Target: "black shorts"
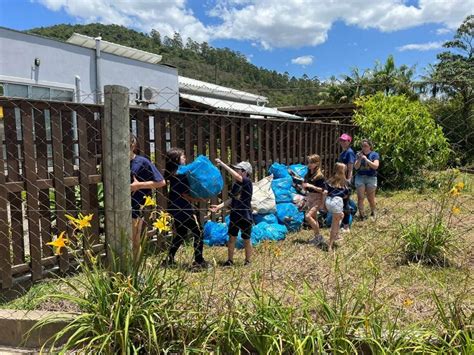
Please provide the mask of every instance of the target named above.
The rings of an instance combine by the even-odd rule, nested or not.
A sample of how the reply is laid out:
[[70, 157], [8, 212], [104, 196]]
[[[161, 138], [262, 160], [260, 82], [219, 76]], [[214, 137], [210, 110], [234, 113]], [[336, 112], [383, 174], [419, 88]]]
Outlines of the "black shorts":
[[253, 222], [245, 219], [240, 219], [237, 221], [230, 220], [230, 222], [228, 232], [230, 236], [235, 237], [238, 235], [239, 230], [241, 231], [241, 235], [242, 239], [247, 240], [249, 240], [251, 235], [252, 226]]

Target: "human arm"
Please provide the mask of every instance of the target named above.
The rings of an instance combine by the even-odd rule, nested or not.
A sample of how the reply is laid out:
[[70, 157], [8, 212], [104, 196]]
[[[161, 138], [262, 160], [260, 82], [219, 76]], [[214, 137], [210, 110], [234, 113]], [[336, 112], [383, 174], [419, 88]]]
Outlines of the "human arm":
[[353, 171], [354, 163], [348, 163], [347, 166], [347, 170], [346, 177], [347, 175], [347, 180], [349, 183], [352, 179], [352, 177]]
[[323, 188], [315, 186], [315, 185], [308, 183], [303, 183], [302, 185], [304, 189], [309, 190], [313, 192], [318, 192], [322, 193], [324, 190]]
[[165, 180], [157, 181], [138, 181], [136, 177], [137, 176], [133, 176], [133, 181], [130, 185], [131, 191], [134, 192], [138, 190], [145, 189], [157, 189], [165, 186], [166, 184]]
[[243, 179], [243, 177], [237, 172], [229, 166], [217, 158], [215, 161], [216, 161], [217, 165], [222, 167], [227, 171], [228, 171], [234, 180], [240, 183], [242, 183]]
[[209, 208], [210, 211], [216, 213], [214, 212], [218, 212], [221, 209], [228, 206], [231, 202], [231, 199], [227, 199], [227, 200], [218, 205], [211, 205]]

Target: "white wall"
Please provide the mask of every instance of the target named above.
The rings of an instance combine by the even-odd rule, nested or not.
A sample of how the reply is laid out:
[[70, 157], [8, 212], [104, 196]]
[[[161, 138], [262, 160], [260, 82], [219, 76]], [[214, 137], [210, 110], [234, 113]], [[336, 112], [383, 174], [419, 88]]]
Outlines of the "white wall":
[[[94, 103], [96, 86], [95, 50], [41, 37], [3, 28], [0, 28], [0, 81], [4, 81], [75, 89], [75, 76], [81, 77], [81, 102]], [[177, 69], [167, 66], [147, 63], [102, 52], [101, 65], [101, 85], [122, 85], [130, 89], [132, 99], [140, 86], [149, 86], [158, 89], [159, 94], [156, 107], [164, 109], [176, 110], [179, 108], [178, 79]], [[34, 62], [36, 57], [40, 59], [40, 66], [35, 70]]]

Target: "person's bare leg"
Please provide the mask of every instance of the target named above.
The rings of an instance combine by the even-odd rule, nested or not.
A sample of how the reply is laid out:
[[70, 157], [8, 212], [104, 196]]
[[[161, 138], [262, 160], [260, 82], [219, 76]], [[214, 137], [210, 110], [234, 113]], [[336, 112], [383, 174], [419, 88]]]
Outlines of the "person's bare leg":
[[318, 224], [317, 217], [317, 208], [312, 207], [305, 215], [305, 218], [307, 222], [311, 227], [313, 231], [315, 236], [319, 235], [320, 233], [319, 222]]
[[367, 197], [372, 214], [375, 214], [376, 204], [375, 194], [376, 192], [376, 188], [368, 188], [366, 189], [367, 195]]
[[227, 245], [228, 249], [228, 260], [232, 261], [233, 262], [235, 246], [236, 241], [237, 237], [233, 236], [229, 236], [229, 240]]
[[251, 240], [249, 239], [245, 239], [244, 242], [245, 258], [246, 262], [250, 262], [251, 261], [252, 253], [252, 247]]
[[343, 213], [335, 213], [332, 220], [330, 234], [330, 239], [328, 245], [328, 251], [332, 251], [333, 246], [334, 242], [336, 239], [339, 232], [340, 224], [341, 221], [344, 215]]
[[365, 188], [365, 185], [360, 185], [362, 186], [357, 187], [357, 192], [358, 206], [359, 214], [361, 218], [365, 216], [364, 209]]
[[140, 251], [141, 245], [141, 235], [143, 224], [143, 219], [141, 218], [135, 218], [137, 219], [132, 219], [132, 250], [133, 260], [137, 262]]

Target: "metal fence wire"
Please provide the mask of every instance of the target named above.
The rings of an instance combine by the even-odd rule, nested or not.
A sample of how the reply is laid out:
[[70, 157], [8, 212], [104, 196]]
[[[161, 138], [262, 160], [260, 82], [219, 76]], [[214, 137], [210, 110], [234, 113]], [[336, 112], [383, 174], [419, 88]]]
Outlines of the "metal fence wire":
[[[104, 255], [107, 250], [104, 175], [112, 173], [104, 171], [102, 125], [105, 113], [105, 105], [5, 97], [0, 97], [0, 106], [4, 114], [0, 118], [0, 267], [1, 297], [8, 294], [23, 293], [32, 283], [46, 278], [52, 274], [65, 274], [76, 269], [76, 261], [89, 251], [96, 255]], [[188, 164], [201, 155], [208, 157], [214, 165], [218, 159], [227, 164], [234, 165], [240, 162], [249, 162], [252, 169], [251, 179], [255, 183], [268, 176], [271, 164], [278, 163], [285, 165], [308, 164], [308, 156], [316, 154], [320, 156], [320, 165], [326, 178], [333, 175], [342, 149], [340, 138], [343, 133], [355, 138], [359, 129], [351, 120], [355, 107], [351, 104], [317, 107], [287, 107], [284, 112], [256, 104], [250, 104], [241, 91], [233, 91], [234, 99], [224, 104], [217, 102], [222, 93], [210, 93], [209, 97], [197, 99], [190, 94], [172, 96], [169, 91], [162, 95], [158, 92], [145, 101], [137, 99], [134, 94], [130, 94], [128, 131], [137, 139], [136, 154], [149, 160], [168, 181], [167, 186], [156, 189], [152, 195], [157, 205], [154, 209], [175, 215], [170, 199], [173, 192], [166, 170], [166, 153], [172, 148], [182, 148]], [[211, 213], [210, 206], [219, 204], [234, 196], [231, 191], [234, 182], [228, 172], [219, 168], [224, 182], [222, 192], [207, 200], [191, 200], [196, 218], [197, 231], [187, 223], [175, 223], [167, 238], [177, 248], [185, 238], [187, 228], [202, 245], [204, 224], [208, 221], [224, 222], [229, 213], [229, 208]], [[408, 217], [419, 215], [428, 218], [437, 218], [436, 198], [428, 195], [413, 202], [410, 197], [417, 190], [411, 190], [398, 202], [377, 207], [377, 214], [387, 219], [398, 218], [397, 223], [402, 226], [408, 223]], [[462, 216], [453, 210], [452, 216], [456, 235], [472, 241], [473, 229], [473, 196], [472, 187], [454, 208], [462, 209]], [[452, 147], [468, 147], [465, 156], [472, 156], [472, 131], [458, 128], [466, 123], [455, 120], [450, 127], [448, 115], [441, 122]], [[74, 240], [74, 225], [69, 222], [71, 217], [92, 215], [87, 239]], [[303, 197], [292, 201], [299, 213], [306, 213], [304, 192], [296, 179], [291, 178], [292, 194]], [[70, 245], [58, 255], [49, 243], [57, 239], [63, 231], [70, 239]], [[351, 253], [362, 254], [374, 235], [353, 234], [351, 238], [364, 238]], [[377, 220], [370, 226], [374, 233], [386, 233], [394, 224]], [[388, 199], [398, 186], [383, 184], [378, 187], [377, 194], [384, 194]], [[472, 251], [463, 251], [463, 260], [471, 271], [474, 257]], [[175, 110], [165, 110], [156, 104], [165, 101], [179, 103]], [[158, 236], [153, 233], [152, 220], [145, 220], [150, 230], [150, 240], [159, 244]], [[176, 253], [168, 243], [162, 250], [166, 255]], [[189, 193], [189, 180], [182, 190], [179, 185], [173, 185], [181, 192]], [[131, 213], [132, 205], [123, 205], [123, 211]], [[119, 189], [130, 192], [129, 181]], [[352, 200], [357, 203], [355, 189], [352, 185]], [[379, 174], [380, 181], [390, 181], [387, 176]], [[311, 230], [307, 219], [301, 228]], [[432, 181], [436, 189], [440, 176]], [[443, 172], [431, 172], [430, 176], [443, 174]], [[129, 88], [131, 92], [138, 92], [137, 88]], [[385, 157], [381, 156], [380, 163], [384, 164]], [[468, 167], [463, 171], [472, 174]], [[131, 142], [123, 142], [128, 148]], [[398, 209], [394, 215], [390, 209]], [[205, 246], [204, 257], [208, 250]]]
[[[92, 247], [97, 252], [104, 250], [103, 222], [104, 216], [101, 157], [101, 119], [104, 109], [103, 105], [8, 98], [0, 98], [4, 116], [0, 127], [2, 140], [0, 147], [0, 210], [1, 216], [0, 269], [2, 288], [11, 288], [14, 279], [23, 276], [35, 281], [45, 277], [46, 271], [57, 269], [65, 273], [70, 267], [70, 256], [66, 251], [59, 256], [53, 255], [53, 248], [47, 244], [63, 230], [70, 236], [72, 231], [66, 215], [91, 214], [97, 217], [92, 222], [90, 244], [82, 247]], [[317, 152], [327, 173], [331, 173], [340, 150], [338, 139], [342, 133], [354, 134], [356, 127], [352, 124], [306, 120], [295, 116], [291, 118], [271, 117], [262, 109], [262, 115], [228, 111], [200, 112], [186, 104], [183, 111], [167, 111], [136, 106], [130, 106], [130, 130], [137, 137], [140, 154], [148, 158], [163, 174], [165, 170], [165, 153], [172, 147], [183, 148], [189, 163], [199, 155], [208, 156], [213, 163], [217, 157], [229, 165], [248, 160], [253, 168], [252, 180], [257, 181], [265, 177], [272, 163], [278, 162], [286, 165], [304, 163], [308, 155]], [[208, 202], [214, 204], [229, 197], [231, 182], [228, 174], [222, 173], [226, 183], [221, 195]], [[160, 208], [167, 209], [167, 188], [157, 190], [157, 201]], [[208, 217], [208, 205], [201, 201], [197, 207], [201, 224]]]

